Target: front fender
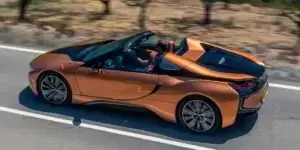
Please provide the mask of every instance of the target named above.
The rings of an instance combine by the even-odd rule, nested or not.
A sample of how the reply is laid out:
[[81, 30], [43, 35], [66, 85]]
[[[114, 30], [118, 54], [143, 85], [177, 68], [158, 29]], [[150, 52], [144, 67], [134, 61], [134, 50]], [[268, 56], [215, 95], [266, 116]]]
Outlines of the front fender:
[[30, 87], [36, 95], [38, 95], [37, 86], [40, 75], [49, 71], [52, 71], [58, 73], [65, 78], [70, 86], [72, 93], [72, 94], [76, 95], [81, 94], [77, 85], [77, 83], [73, 73], [71, 72], [66, 72], [55, 70], [33, 70], [28, 73]]

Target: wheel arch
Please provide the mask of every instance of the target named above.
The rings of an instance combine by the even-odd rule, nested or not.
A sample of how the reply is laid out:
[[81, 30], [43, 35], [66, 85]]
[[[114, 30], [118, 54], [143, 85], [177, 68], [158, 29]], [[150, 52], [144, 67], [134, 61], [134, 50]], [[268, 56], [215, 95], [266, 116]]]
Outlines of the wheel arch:
[[59, 105], [63, 104], [63, 105], [67, 104], [71, 104], [72, 102], [72, 90], [69, 82], [66, 77], [59, 72], [54, 71], [50, 70], [43, 70], [45, 71], [41, 71], [39, 75], [37, 77], [37, 83], [36, 81], [37, 87], [37, 91], [39, 94], [39, 95], [43, 97], [43, 100], [46, 100], [45, 97], [42, 96], [41, 91], [42, 93], [41, 84], [41, 80], [49, 75], [55, 76], [64, 82], [63, 84], [66, 86], [67, 93], [66, 94], [66, 98], [62, 101], [58, 103], [53, 102], [49, 100], [50, 103], [52, 104]]
[[[192, 80], [176, 85], [176, 88], [174, 88], [178, 94], [175, 96], [177, 96], [175, 101], [177, 105], [175, 109], [175, 111], [177, 111], [180, 104], [189, 98], [190, 98], [194, 96], [205, 98], [203, 99], [208, 100], [214, 104], [218, 108], [222, 118], [222, 128], [228, 127], [229, 126], [235, 123], [238, 111], [239, 99], [239, 95], [229, 86], [227, 82], [216, 81], [200, 79], [196, 79], [198, 80]], [[179, 119], [175, 117], [177, 114], [174, 115], [176, 123]]]
[[40, 78], [42, 77], [42, 75], [49, 73], [54, 73], [58, 75], [64, 80], [66, 81], [70, 89], [72, 95], [76, 95], [80, 94], [80, 92], [75, 78], [72, 72], [70, 75], [69, 73], [65, 73], [60, 71], [52, 70], [44, 70], [40, 72], [36, 79], [37, 82], [36, 83], [37, 85], [35, 86], [38, 86]]
[[221, 110], [219, 104], [212, 98], [206, 95], [199, 93], [192, 93], [194, 94], [190, 94], [183, 97], [176, 106], [176, 111], [175, 109], [176, 115], [175, 114], [176, 120], [177, 123], [178, 121], [178, 112], [179, 112], [178, 110], [180, 105], [185, 102], [192, 99], [197, 98], [199, 99], [200, 97], [202, 101], [203, 100], [204, 100], [212, 103], [217, 109], [218, 113], [219, 113], [222, 124], [223, 124], [223, 118]]
[[44, 74], [53, 73], [58, 75], [62, 78], [67, 81], [67, 79], [63, 76], [65, 75], [61, 75], [63, 74], [57, 71], [51, 70], [43, 70], [45, 71], [41, 71], [38, 76], [37, 79], [37, 83], [36, 81], [37, 85], [38, 86], [40, 79]]

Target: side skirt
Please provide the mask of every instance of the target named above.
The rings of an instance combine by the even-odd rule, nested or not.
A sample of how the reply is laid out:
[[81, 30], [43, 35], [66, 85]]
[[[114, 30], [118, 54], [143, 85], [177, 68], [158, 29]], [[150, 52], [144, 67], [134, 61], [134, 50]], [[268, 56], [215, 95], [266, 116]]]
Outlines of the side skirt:
[[103, 101], [99, 100], [100, 101], [95, 101], [86, 103], [83, 105], [88, 106], [98, 106], [100, 107], [111, 108], [124, 110], [137, 111], [148, 112], [150, 111], [146, 108], [134, 105], [129, 104], [125, 104], [114, 102]]

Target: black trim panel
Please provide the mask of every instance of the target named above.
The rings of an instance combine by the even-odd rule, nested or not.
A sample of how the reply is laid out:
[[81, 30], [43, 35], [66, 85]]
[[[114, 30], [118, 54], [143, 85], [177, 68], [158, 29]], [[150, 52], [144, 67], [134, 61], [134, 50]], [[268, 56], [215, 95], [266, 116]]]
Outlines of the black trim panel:
[[126, 109], [141, 111], [148, 111], [149, 113], [149, 109], [139, 106], [127, 104], [121, 103], [111, 102], [100, 100], [94, 100], [96, 101], [86, 103], [82, 105], [93, 106], [102, 106], [106, 108], [107, 107], [121, 109]]
[[198, 43], [202, 45], [205, 50], [205, 53], [197, 60], [197, 64], [198, 64], [205, 67], [215, 71], [221, 72], [234, 73], [241, 74], [245, 74], [253, 76], [258, 77], [262, 76], [265, 71], [265, 67], [245, 57], [226, 50], [216, 47], [215, 46], [203, 43]]
[[246, 113], [251, 112], [253, 112], [259, 109], [260, 109], [260, 107], [258, 108], [252, 108], [254, 109], [248, 108], [244, 108], [243, 106], [245, 99], [253, 94], [260, 92], [265, 86], [269, 87], [269, 82], [267, 82], [269, 81], [265, 82], [265, 84], [258, 89], [254, 92], [253, 92], [250, 94], [243, 96], [240, 97], [239, 102], [238, 114]]

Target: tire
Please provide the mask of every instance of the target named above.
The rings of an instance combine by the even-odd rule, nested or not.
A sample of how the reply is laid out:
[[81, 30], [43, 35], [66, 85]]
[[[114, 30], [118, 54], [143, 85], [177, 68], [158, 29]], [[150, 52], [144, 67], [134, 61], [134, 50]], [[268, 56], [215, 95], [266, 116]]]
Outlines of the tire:
[[[178, 105], [176, 113], [177, 120], [178, 124], [179, 124], [186, 129], [194, 133], [207, 134], [213, 133], [219, 129], [221, 128], [222, 119], [221, 114], [217, 106], [210, 100], [206, 98], [199, 96], [193, 96], [184, 100]], [[194, 106], [194, 112], [191, 108], [191, 106]], [[186, 112], [192, 112], [193, 114], [194, 115], [188, 113]], [[197, 114], [197, 108], [200, 113]], [[205, 119], [209, 119], [206, 122]], [[188, 124], [191, 123], [190, 125]]]
[[[42, 73], [39, 78], [37, 84], [37, 88], [39, 96], [45, 101], [52, 103], [50, 104], [59, 105], [63, 105], [70, 104], [72, 95], [69, 84], [68, 83], [63, 77], [63, 76], [58, 73], [54, 72], [44, 72], [46, 73]], [[48, 92], [51, 91], [53, 92]]]

